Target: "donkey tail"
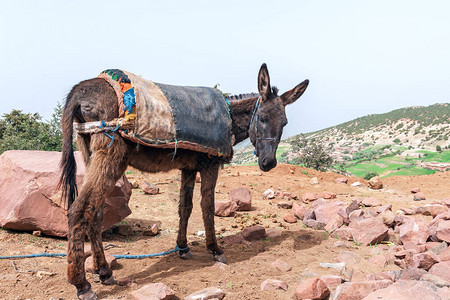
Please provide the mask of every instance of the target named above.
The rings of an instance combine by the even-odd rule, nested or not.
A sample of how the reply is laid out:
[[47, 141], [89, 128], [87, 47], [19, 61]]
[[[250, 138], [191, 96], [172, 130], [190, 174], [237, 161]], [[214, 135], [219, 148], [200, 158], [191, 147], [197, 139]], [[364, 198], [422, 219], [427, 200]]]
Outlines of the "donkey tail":
[[66, 202], [67, 200], [67, 210], [71, 206], [78, 194], [76, 179], [76, 164], [73, 146], [73, 124], [75, 112], [79, 105], [72, 93], [73, 91], [67, 96], [66, 103], [64, 107], [61, 122], [63, 140], [62, 141], [62, 155], [60, 163], [60, 167], [62, 172], [58, 185], [58, 189], [62, 187], [62, 199]]

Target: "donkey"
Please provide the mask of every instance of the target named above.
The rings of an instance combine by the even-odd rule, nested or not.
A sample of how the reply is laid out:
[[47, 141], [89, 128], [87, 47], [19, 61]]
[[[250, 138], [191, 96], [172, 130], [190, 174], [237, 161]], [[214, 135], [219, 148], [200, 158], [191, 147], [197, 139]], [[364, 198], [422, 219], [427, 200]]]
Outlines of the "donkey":
[[[69, 283], [76, 287], [78, 299], [98, 299], [85, 277], [84, 258], [84, 246], [85, 234], [89, 237], [93, 254], [94, 268], [103, 284], [111, 284], [115, 282], [110, 267], [106, 261], [102, 245], [101, 228], [103, 217], [103, 204], [107, 195], [113, 188], [116, 182], [124, 173], [128, 165], [146, 172], [157, 172], [181, 169], [181, 182], [179, 208], [179, 229], [176, 243], [180, 250], [179, 255], [184, 259], [192, 256], [188, 247], [186, 235], [188, 222], [192, 209], [192, 200], [196, 173], [200, 171], [201, 181], [201, 206], [206, 235], [206, 247], [217, 261], [226, 262], [223, 250], [217, 244], [214, 225], [214, 192], [220, 166], [232, 159], [189, 150], [179, 149], [173, 156], [173, 149], [166, 149], [142, 146], [118, 135], [112, 140], [104, 134], [79, 134], [77, 140], [78, 147], [82, 153], [86, 164], [86, 175], [79, 192], [75, 182], [76, 169], [72, 141], [74, 121], [80, 123], [103, 120], [107, 121], [119, 117], [116, 92], [102, 77], [83, 81], [73, 87], [67, 97], [62, 116], [63, 145], [61, 162], [62, 174], [60, 180], [63, 190], [63, 194], [68, 204], [68, 236], [67, 271]], [[254, 146], [260, 169], [266, 172], [277, 166], [276, 152], [286, 121], [285, 106], [297, 100], [307, 88], [309, 81], [304, 81], [292, 89], [279, 96], [277, 88], [271, 88], [267, 66], [263, 63], [258, 74], [258, 83], [259, 97], [241, 98], [230, 103], [230, 115], [232, 122], [232, 132], [235, 137], [234, 145], [249, 138]]]

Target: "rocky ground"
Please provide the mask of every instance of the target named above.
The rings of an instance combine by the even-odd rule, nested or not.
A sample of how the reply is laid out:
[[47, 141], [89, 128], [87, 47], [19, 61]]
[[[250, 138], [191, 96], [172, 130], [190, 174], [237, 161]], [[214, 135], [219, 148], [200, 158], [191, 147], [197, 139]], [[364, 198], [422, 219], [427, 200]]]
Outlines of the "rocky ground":
[[[199, 201], [199, 183], [195, 188], [193, 213], [188, 228], [190, 247], [194, 257], [189, 260], [181, 260], [177, 254], [139, 260], [117, 260], [114, 264], [114, 275], [120, 284], [104, 287], [91, 272], [86, 275], [100, 299], [139, 299], [137, 290], [156, 282], [166, 285], [153, 285], [152, 289], [181, 298], [205, 288], [215, 288], [223, 291], [215, 298], [236, 299], [326, 299], [331, 292], [331, 299], [436, 299], [450, 299], [450, 251], [446, 244], [450, 241], [450, 214], [448, 210], [450, 194], [450, 172], [414, 177], [392, 177], [382, 180], [382, 189], [371, 189], [365, 180], [349, 177], [347, 183], [341, 183], [339, 174], [318, 172], [295, 166], [281, 165], [267, 173], [260, 172], [257, 167], [231, 166], [221, 170], [216, 190], [216, 200], [220, 202], [220, 215], [232, 214], [227, 217], [216, 217], [216, 231], [228, 261], [227, 265], [214, 263], [205, 247]], [[134, 191], [129, 204], [133, 213], [115, 228], [104, 233], [103, 238], [108, 254], [141, 254], [154, 253], [172, 249], [175, 245], [178, 224], [177, 207], [180, 175], [177, 171], [150, 175], [129, 169], [127, 177], [139, 185]], [[34, 259], [0, 260], [0, 299], [75, 299], [75, 288], [66, 283], [66, 258], [36, 258]], [[46, 252], [61, 253], [66, 251], [67, 240], [8, 230], [0, 230], [0, 255], [14, 255]], [[231, 190], [240, 187], [248, 188], [251, 196], [251, 208], [247, 211], [232, 211], [249, 203], [244, 200], [236, 204], [228, 203]], [[145, 194], [141, 187], [146, 187], [145, 181], [155, 184], [160, 190], [156, 195]], [[246, 198], [244, 189], [236, 197]], [[155, 223], [160, 232], [154, 237]]]

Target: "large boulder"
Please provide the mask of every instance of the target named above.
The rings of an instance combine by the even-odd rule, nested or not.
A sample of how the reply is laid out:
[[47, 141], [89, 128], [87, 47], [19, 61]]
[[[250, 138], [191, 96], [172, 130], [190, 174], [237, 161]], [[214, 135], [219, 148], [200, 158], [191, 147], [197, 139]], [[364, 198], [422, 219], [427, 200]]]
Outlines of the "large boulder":
[[[59, 163], [61, 158], [61, 152], [33, 151], [26, 151], [14, 150], [4, 152], [0, 157], [0, 207], [0, 226], [9, 229], [29, 231], [38, 230], [47, 235], [63, 237], [67, 235], [68, 228], [66, 203], [62, 200], [61, 191], [56, 188], [60, 175]], [[124, 175], [116, 184], [112, 192], [106, 200], [104, 206], [104, 219], [102, 227], [103, 231], [109, 229], [116, 223], [122, 220], [131, 213], [128, 203], [131, 195], [131, 185]], [[77, 170], [76, 179], [79, 188], [81, 186], [85, 172], [84, 161], [80, 152], [74, 152], [77, 164]]]

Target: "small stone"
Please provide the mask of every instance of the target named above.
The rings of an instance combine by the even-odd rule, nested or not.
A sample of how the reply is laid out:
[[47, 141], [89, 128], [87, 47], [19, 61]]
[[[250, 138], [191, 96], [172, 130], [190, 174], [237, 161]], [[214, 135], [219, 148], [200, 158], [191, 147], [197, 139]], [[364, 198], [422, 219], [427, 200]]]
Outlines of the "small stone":
[[441, 277], [436, 275], [427, 273], [428, 274], [424, 274], [420, 279], [422, 281], [428, 282], [438, 287], [450, 287], [450, 282], [449, 282], [445, 280]]
[[244, 244], [246, 243], [245, 239], [240, 235], [235, 234], [233, 235], [224, 236], [224, 243], [227, 244], [231, 245]]
[[264, 227], [257, 225], [255, 226], [247, 227], [243, 229], [242, 233], [242, 237], [246, 240], [249, 241], [253, 241], [263, 239], [266, 237], [266, 232]]
[[271, 279], [267, 279], [261, 283], [261, 287], [260, 285], [262, 291], [267, 290], [272, 290], [281, 289], [286, 291], [288, 290], [288, 286], [286, 282], [279, 280]]
[[33, 236], [40, 237], [42, 236], [42, 232], [40, 231], [34, 231], [32, 232]]
[[394, 223], [395, 218], [395, 214], [391, 211], [389, 210], [387, 210], [380, 214], [380, 216], [383, 222], [386, 226], [391, 227]]
[[154, 195], [158, 194], [159, 192], [159, 187], [151, 183], [144, 181], [144, 183], [142, 187], [142, 191], [143, 190], [145, 194]]
[[379, 214], [384, 213], [386, 211], [391, 211], [392, 207], [392, 205], [390, 204], [387, 205], [379, 206], [376, 211]]
[[215, 287], [210, 287], [202, 290], [200, 290], [189, 295], [184, 298], [184, 300], [202, 300], [217, 299], [222, 300], [225, 296], [223, 290]]
[[426, 200], [426, 198], [424, 194], [425, 193], [419, 192], [417, 193], [415, 193], [413, 197], [414, 201], [417, 201]]
[[355, 233], [355, 229], [347, 227], [340, 227], [333, 232], [332, 236], [342, 240], [348, 241], [352, 241], [353, 240], [353, 236]]
[[278, 259], [272, 263], [271, 266], [282, 272], [287, 272], [291, 270], [292, 268], [289, 264], [279, 259]]
[[325, 191], [322, 193], [322, 197], [325, 199], [334, 199], [338, 196], [334, 193]]
[[[117, 266], [118, 266], [117, 258], [113, 255], [112, 255], [107, 252], [105, 252], [105, 258], [110, 268], [114, 268]], [[93, 273], [94, 271], [93, 258], [94, 257], [90, 256], [85, 259], [85, 268], [86, 272], [88, 272]]]
[[157, 224], [156, 223], [152, 225], [148, 230], [144, 230], [143, 233], [146, 236], [156, 236], [159, 232], [159, 228]]
[[155, 300], [169, 300], [176, 299], [175, 295], [172, 289], [164, 284], [162, 283], [154, 283], [143, 286], [139, 289], [130, 293], [135, 300], [146, 300], [150, 299]]
[[412, 188], [411, 191], [411, 193], [415, 194], [416, 193], [420, 192], [420, 188], [416, 187], [417, 188]]
[[214, 265], [215, 268], [219, 268], [221, 270], [229, 270], [230, 268], [231, 267], [226, 264], [221, 262], [216, 262]]
[[310, 184], [314, 185], [318, 185], [319, 183], [318, 179], [316, 178], [318, 177], [312, 177], [310, 180]]
[[340, 177], [342, 178], [337, 178], [335, 181], [335, 183], [338, 183], [347, 184], [348, 180], [348, 178], [344, 177]]
[[282, 232], [274, 228], [270, 228], [266, 230], [266, 234], [269, 239], [271, 239], [279, 237], [282, 235]]
[[140, 186], [138, 182], [139, 181], [134, 181], [131, 183], [132, 189], [138, 189]]
[[324, 268], [331, 268], [336, 270], [341, 271], [345, 268], [345, 263], [343, 262], [341, 263], [319, 263], [320, 266]]
[[351, 186], [356, 187], [362, 186], [363, 184], [361, 182], [357, 181], [353, 183], [352, 182]]
[[450, 243], [450, 220], [442, 220], [440, 221], [439, 222], [436, 231], [436, 236], [440, 241], [444, 241], [448, 243]]
[[364, 218], [364, 211], [362, 209], [358, 209], [353, 211], [348, 215], [349, 221], [350, 223], [365, 219]]
[[297, 222], [297, 218], [292, 214], [288, 214], [283, 217], [283, 218], [285, 222], [290, 223], [295, 223]]
[[400, 271], [400, 273], [398, 279], [405, 280], [419, 280], [423, 275], [427, 273], [425, 270], [416, 268], [417, 267], [411, 267]]
[[434, 253], [432, 252], [424, 252], [426, 253], [421, 253], [413, 255], [413, 267], [421, 268], [428, 271], [432, 266], [440, 261], [439, 257]]
[[293, 203], [290, 201], [281, 201], [277, 203], [277, 207], [279, 208], [286, 209], [291, 209], [293, 207]]
[[308, 192], [309, 193], [305, 193], [302, 198], [304, 199], [302, 200], [309, 202], [317, 200], [319, 198], [317, 194], [316, 193], [312, 193]]
[[292, 208], [292, 212], [295, 216], [301, 220], [303, 220], [303, 219], [305, 215], [308, 210], [308, 209], [304, 204], [300, 205], [296, 204], [298, 203], [293, 203]]
[[375, 190], [381, 189], [383, 188], [383, 184], [379, 177], [377, 176], [373, 177], [368, 181], [368, 186], [372, 189], [377, 189]]
[[343, 282], [343, 278], [341, 276], [333, 275], [324, 275], [319, 278], [325, 283], [329, 290], [334, 290]]
[[248, 188], [244, 187], [240, 187], [238, 188], [234, 188], [230, 191], [229, 196], [229, 200], [236, 203], [237, 205], [237, 210], [240, 211], [247, 211], [251, 210], [252, 201], [252, 197], [251, 192]]
[[231, 201], [215, 201], [215, 208], [214, 215], [222, 217], [228, 217], [234, 215], [234, 214], [237, 210], [238, 207], [236, 203]]
[[297, 285], [295, 292], [297, 299], [326, 299], [330, 296], [330, 291], [326, 285], [321, 279], [317, 278], [308, 278]]
[[333, 247], [338, 248], [345, 248], [349, 249], [353, 248], [352, 246], [342, 241], [336, 241], [333, 245]]
[[380, 206], [381, 204], [376, 198], [370, 197], [369, 198], [365, 198], [362, 200], [362, 204], [367, 207], [371, 207]]
[[344, 222], [342, 217], [339, 215], [334, 215], [329, 221], [324, 228], [327, 232], [332, 233], [343, 225]]
[[263, 194], [263, 198], [267, 199], [271, 199], [275, 198], [275, 192], [271, 189], [266, 190]]

